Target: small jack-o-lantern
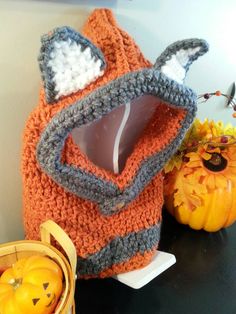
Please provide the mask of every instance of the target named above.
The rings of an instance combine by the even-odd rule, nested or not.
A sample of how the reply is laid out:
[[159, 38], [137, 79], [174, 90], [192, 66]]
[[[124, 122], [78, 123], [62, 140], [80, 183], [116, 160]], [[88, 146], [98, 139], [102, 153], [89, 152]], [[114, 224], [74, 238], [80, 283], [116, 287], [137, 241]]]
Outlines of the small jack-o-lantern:
[[40, 314], [48, 314], [52, 313], [56, 306], [62, 291], [62, 283], [63, 277], [61, 269], [54, 261], [47, 257], [41, 256], [32, 256], [28, 258], [21, 259], [3, 273], [0, 279], [0, 314], [24, 314], [28, 313], [33, 314], [35, 313]]
[[[180, 223], [189, 225], [192, 228], [197, 230], [202, 229], [212, 232], [231, 225], [236, 219], [236, 204], [235, 200], [236, 190], [236, 140], [233, 134], [236, 131], [231, 127], [227, 127], [227, 130], [222, 129], [222, 123], [215, 124], [207, 121], [201, 123], [197, 120], [192, 128], [187, 135], [183, 144], [179, 151], [166, 168], [165, 187], [164, 191], [165, 195], [165, 205], [167, 209], [176, 219]], [[217, 136], [224, 131], [230, 135]], [[207, 138], [207, 141], [201, 140]]]

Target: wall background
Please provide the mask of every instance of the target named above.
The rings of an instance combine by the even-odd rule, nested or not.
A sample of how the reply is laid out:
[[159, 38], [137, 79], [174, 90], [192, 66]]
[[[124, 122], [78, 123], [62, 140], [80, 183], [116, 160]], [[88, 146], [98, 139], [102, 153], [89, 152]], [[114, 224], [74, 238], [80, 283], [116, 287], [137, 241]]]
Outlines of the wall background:
[[[79, 30], [89, 14], [94, 7], [108, 7], [113, 9], [120, 25], [133, 36], [145, 55], [153, 62], [166, 46], [174, 41], [190, 37], [206, 38], [210, 45], [210, 52], [191, 67], [186, 83], [199, 93], [210, 92], [219, 89], [223, 92], [227, 92], [232, 82], [236, 80], [236, 46], [235, 42], [236, 28], [235, 24], [236, 8], [236, 0], [183, 0], [179, 1], [173, 0], [86, 0], [69, 1], [63, 0], [30, 0], [26, 1], [16, 0], [0, 0], [0, 159], [0, 242], [16, 240], [24, 237], [22, 225], [21, 212], [22, 208], [21, 201], [20, 155], [22, 131], [27, 117], [37, 103], [40, 82], [40, 78], [37, 62], [41, 34], [45, 33], [56, 26], [69, 25]], [[231, 111], [225, 107], [225, 101], [222, 97], [212, 99], [207, 103], [199, 105], [199, 111], [198, 116], [202, 119], [206, 117], [217, 120], [230, 121], [235, 125], [236, 121], [231, 118]]]

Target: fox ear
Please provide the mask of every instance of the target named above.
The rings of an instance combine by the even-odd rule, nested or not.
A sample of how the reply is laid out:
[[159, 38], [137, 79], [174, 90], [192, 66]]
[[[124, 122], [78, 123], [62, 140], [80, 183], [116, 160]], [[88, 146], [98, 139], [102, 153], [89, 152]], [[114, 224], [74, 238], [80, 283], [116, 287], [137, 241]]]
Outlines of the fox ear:
[[102, 52], [87, 39], [70, 27], [61, 27], [55, 29], [48, 34], [42, 36], [40, 54], [38, 58], [42, 78], [44, 85], [47, 103], [56, 102], [61, 96], [65, 96], [83, 89], [89, 84], [95, 80], [100, 76], [103, 75], [106, 64]]
[[204, 54], [208, 51], [208, 45], [205, 40], [197, 39], [186, 39], [188, 40], [178, 41], [167, 47], [166, 49], [160, 56], [156, 61], [154, 67], [161, 71], [163, 73], [170, 78], [182, 84], [185, 78], [187, 72], [192, 62], [196, 60], [200, 56]]

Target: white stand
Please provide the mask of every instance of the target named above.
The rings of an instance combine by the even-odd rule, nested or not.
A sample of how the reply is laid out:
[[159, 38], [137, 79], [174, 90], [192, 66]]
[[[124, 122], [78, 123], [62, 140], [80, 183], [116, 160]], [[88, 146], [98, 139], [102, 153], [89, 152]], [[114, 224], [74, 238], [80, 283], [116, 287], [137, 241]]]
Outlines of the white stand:
[[125, 284], [126, 285], [135, 289], [138, 289], [142, 287], [148, 283], [171, 266], [176, 263], [176, 259], [174, 255], [172, 254], [160, 251], [156, 251], [156, 252], [151, 263], [145, 267], [141, 269], [132, 271], [125, 273], [119, 274], [113, 277], [115, 279]]

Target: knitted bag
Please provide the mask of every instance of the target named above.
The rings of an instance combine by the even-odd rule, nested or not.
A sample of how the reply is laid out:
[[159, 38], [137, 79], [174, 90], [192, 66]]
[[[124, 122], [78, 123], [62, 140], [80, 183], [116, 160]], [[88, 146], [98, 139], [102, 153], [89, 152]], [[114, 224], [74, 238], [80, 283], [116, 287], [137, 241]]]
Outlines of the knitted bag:
[[[192, 122], [196, 112], [196, 94], [182, 83], [190, 64], [208, 50], [207, 42], [197, 39], [191, 39], [177, 42], [168, 47], [160, 56], [154, 65], [145, 59], [139, 49], [129, 35], [119, 28], [111, 12], [106, 9], [97, 9], [91, 14], [83, 30], [84, 36], [68, 27], [60, 27], [43, 36], [39, 60], [43, 83], [38, 106], [31, 114], [25, 126], [22, 162], [23, 184], [24, 225], [27, 239], [38, 239], [39, 225], [47, 219], [52, 219], [66, 231], [76, 246], [78, 258], [78, 275], [85, 278], [94, 277], [105, 277], [139, 268], [148, 264], [158, 246], [160, 236], [163, 179], [161, 170], [166, 162], [176, 150]], [[119, 173], [106, 169], [90, 158], [89, 153], [77, 144], [72, 135], [74, 131], [89, 127], [95, 123], [99, 123], [121, 108], [124, 114], [126, 104], [131, 104], [131, 112], [136, 109], [141, 98], [142, 109], [139, 113], [139, 124], [145, 123], [134, 145], [124, 158], [122, 169]], [[92, 157], [106, 156], [106, 152], [98, 144]], [[131, 121], [126, 135], [132, 131], [135, 137], [136, 125]], [[127, 149], [126, 136], [120, 141]], [[96, 134], [90, 133], [93, 142]], [[107, 138], [102, 134], [101, 141]]]

